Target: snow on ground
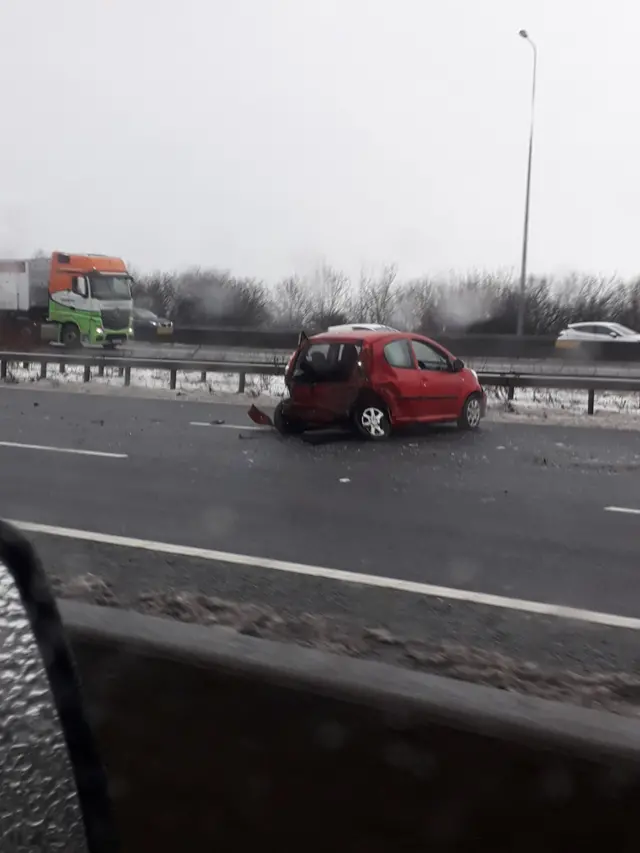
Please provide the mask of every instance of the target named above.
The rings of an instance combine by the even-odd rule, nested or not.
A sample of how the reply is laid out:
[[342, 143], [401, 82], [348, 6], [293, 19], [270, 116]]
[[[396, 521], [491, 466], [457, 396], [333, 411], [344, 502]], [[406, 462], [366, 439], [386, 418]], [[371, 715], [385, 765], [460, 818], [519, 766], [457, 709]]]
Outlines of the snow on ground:
[[[129, 396], [155, 396], [163, 398], [236, 403], [251, 400], [265, 405], [274, 404], [284, 391], [283, 377], [247, 374], [244, 395], [238, 394], [239, 375], [235, 372], [221, 373], [207, 372], [204, 383], [200, 371], [178, 371], [176, 391], [169, 391], [169, 371], [165, 369], [131, 369], [131, 387], [124, 387], [124, 380], [117, 368], [105, 367], [103, 376], [98, 376], [98, 367], [92, 368], [91, 382], [83, 383], [83, 368], [79, 366], [67, 366], [66, 371], [61, 374], [58, 365], [52, 363], [47, 366], [47, 379], [40, 379], [40, 365], [34, 364], [25, 367], [21, 364], [10, 365], [6, 382], [17, 387], [40, 388], [44, 390], [71, 390], [87, 394], [115, 394]], [[628, 429], [640, 429], [640, 393], [601, 392], [596, 394], [596, 414], [592, 417], [586, 416], [587, 392], [578, 390], [524, 389], [516, 390], [513, 401], [508, 401], [506, 389], [488, 388], [489, 420], [503, 422], [543, 423], [582, 426], [598, 426]]]

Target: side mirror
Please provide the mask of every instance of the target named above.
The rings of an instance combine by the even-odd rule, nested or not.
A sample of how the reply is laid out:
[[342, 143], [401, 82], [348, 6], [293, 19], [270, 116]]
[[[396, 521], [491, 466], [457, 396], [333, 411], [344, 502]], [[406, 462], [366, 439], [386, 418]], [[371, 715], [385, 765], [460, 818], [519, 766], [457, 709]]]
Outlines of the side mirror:
[[619, 336], [619, 334], [615, 331], [612, 330], [608, 333], [610, 338], [618, 338]]
[[2, 686], [0, 693], [0, 783], [5, 813], [0, 826], [0, 849], [5, 853], [34, 853], [46, 850], [68, 850], [77, 853], [114, 853], [117, 849], [111, 821], [106, 780], [82, 706], [79, 686], [57, 607], [40, 564], [31, 545], [12, 526], [0, 521], [0, 678]]
[[465, 365], [463, 361], [459, 358], [455, 358], [451, 364], [452, 372], [459, 372], [463, 370]]

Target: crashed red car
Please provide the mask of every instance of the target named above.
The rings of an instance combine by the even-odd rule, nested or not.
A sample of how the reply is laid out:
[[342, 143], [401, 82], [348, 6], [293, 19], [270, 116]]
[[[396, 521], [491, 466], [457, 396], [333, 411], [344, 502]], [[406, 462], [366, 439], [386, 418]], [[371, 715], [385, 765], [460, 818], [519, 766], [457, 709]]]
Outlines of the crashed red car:
[[[292, 434], [333, 425], [350, 425], [370, 440], [385, 440], [396, 426], [413, 423], [456, 422], [462, 429], [477, 429], [486, 410], [486, 397], [476, 373], [434, 341], [419, 335], [394, 331], [364, 331], [360, 330], [320, 334], [310, 338], [302, 335], [298, 348], [290, 360], [284, 377], [288, 395], [275, 410], [273, 423], [282, 434]], [[251, 415], [255, 420], [265, 419], [256, 409]]]

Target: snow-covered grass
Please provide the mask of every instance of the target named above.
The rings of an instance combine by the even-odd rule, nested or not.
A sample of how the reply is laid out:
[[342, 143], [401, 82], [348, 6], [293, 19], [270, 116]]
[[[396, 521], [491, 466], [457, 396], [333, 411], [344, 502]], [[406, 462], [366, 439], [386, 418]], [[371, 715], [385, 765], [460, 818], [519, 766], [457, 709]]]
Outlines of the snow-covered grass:
[[[212, 395], [236, 393], [239, 388], [239, 376], [237, 372], [221, 373], [207, 372], [204, 383], [200, 371], [178, 371], [177, 375], [176, 390], [187, 392], [195, 391], [208, 392]], [[262, 397], [266, 396], [279, 397], [284, 393], [284, 382], [282, 377], [257, 374], [246, 374], [245, 392], [247, 396]], [[158, 389], [168, 389], [170, 375], [168, 369], [132, 369], [130, 382], [131, 388]], [[47, 367], [46, 384], [51, 387], [83, 385], [83, 366], [67, 366], [64, 373], [60, 372], [59, 365], [51, 363]], [[25, 368], [22, 364], [12, 364], [8, 370], [6, 383], [21, 384], [37, 384], [44, 381], [40, 379], [40, 365], [34, 363]], [[99, 376], [98, 367], [93, 367], [91, 374], [90, 385], [124, 387], [124, 377], [120, 373], [118, 368], [105, 367], [103, 376]]]
[[[548, 409], [564, 412], [586, 413], [588, 392], [584, 390], [529, 388], [527, 389], [516, 389], [512, 403], [516, 410], [523, 413], [529, 410], [538, 411]], [[640, 415], [640, 392], [630, 392], [624, 393], [609, 391], [597, 391], [595, 395], [595, 410], [601, 412]], [[507, 389], [495, 387], [487, 388], [489, 405], [506, 407], [508, 403]]]

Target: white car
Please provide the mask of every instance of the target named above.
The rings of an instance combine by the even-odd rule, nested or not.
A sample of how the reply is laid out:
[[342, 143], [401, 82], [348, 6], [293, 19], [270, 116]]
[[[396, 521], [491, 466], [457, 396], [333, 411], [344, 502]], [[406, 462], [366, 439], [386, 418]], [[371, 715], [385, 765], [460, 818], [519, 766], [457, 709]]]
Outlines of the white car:
[[339, 333], [353, 331], [378, 331], [382, 332], [391, 331], [398, 331], [387, 325], [372, 323], [358, 323], [356, 324], [349, 324], [333, 326], [328, 327], [327, 331], [331, 333]]
[[582, 322], [571, 324], [559, 334], [556, 344], [557, 347], [574, 346], [580, 342], [606, 342], [616, 341], [625, 343], [640, 342], [640, 333], [614, 322]]

